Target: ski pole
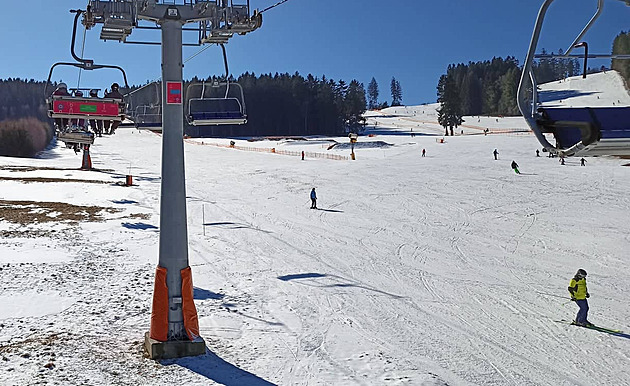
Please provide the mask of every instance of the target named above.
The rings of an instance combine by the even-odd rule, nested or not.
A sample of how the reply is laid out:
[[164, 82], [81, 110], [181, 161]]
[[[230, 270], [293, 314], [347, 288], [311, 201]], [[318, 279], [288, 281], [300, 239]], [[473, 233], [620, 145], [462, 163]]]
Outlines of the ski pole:
[[549, 293], [538, 291], [536, 291], [537, 293], [545, 295], [559, 298], [563, 299], [567, 299], [571, 300], [571, 298], [565, 296], [557, 295]]

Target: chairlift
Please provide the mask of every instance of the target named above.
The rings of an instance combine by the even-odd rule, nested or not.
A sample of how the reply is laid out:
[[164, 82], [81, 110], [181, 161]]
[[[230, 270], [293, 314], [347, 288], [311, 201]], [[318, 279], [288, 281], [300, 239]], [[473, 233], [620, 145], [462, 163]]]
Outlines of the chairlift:
[[126, 89], [128, 85], [126, 74], [122, 68], [118, 66], [94, 64], [93, 60], [79, 58], [74, 51], [78, 19], [84, 10], [71, 10], [75, 14], [71, 46], [71, 53], [76, 62], [60, 62], [53, 64], [49, 72], [48, 78], [44, 88], [44, 94], [48, 108], [48, 116], [54, 119], [58, 134], [58, 139], [65, 142], [70, 147], [77, 147], [73, 144], [84, 144], [89, 145], [94, 142], [94, 133], [87, 131], [87, 123], [91, 120], [99, 120], [122, 121], [125, 115], [125, 105], [122, 99], [116, 98], [108, 98], [90, 97], [88, 92], [82, 96], [78, 91], [95, 89], [91, 88], [79, 88], [71, 89], [67, 95], [48, 95], [48, 87], [51, 83], [52, 75], [56, 67], [61, 66], [75, 67], [84, 70], [93, 70], [107, 68], [121, 71]]
[[135, 111], [134, 125], [137, 129], [141, 130], [162, 131], [162, 120], [161, 105], [146, 105], [138, 106]]
[[[226, 52], [224, 44], [220, 44], [223, 54], [226, 77], [226, 82], [197, 82], [189, 84], [186, 90], [186, 95], [188, 99], [188, 105], [186, 117], [189, 124], [193, 126], [213, 125], [244, 124], [247, 122], [247, 118], [243, 90], [240, 84], [230, 81]], [[206, 89], [220, 89], [225, 88], [224, 97], [206, 97]], [[230, 96], [230, 88], [236, 88], [238, 91], [238, 97]], [[191, 97], [195, 88], [202, 88], [197, 98]]]
[[[140, 130], [162, 131], [161, 85], [161, 82], [152, 82], [128, 94], [130, 110], [130, 114], [135, 127]], [[153, 94], [150, 101], [142, 100], [136, 107], [134, 102], [142, 97], [144, 90], [149, 90], [154, 87], [154, 91], [149, 91]]]
[[[546, 151], [563, 156], [630, 155], [630, 107], [554, 107], [544, 106], [539, 100], [538, 93], [539, 89], [533, 69], [533, 60], [541, 56], [535, 53], [539, 39], [545, 15], [549, 7], [554, 0], [545, 0], [539, 11], [521, 78], [518, 90], [518, 106], [526, 121]], [[597, 0], [598, 4], [596, 12], [563, 55], [546, 55], [546, 57], [555, 56], [565, 58], [578, 56], [570, 53], [575, 48], [588, 46], [580, 41], [602, 13], [604, 0]], [[630, 55], [588, 54], [585, 49], [584, 58], [593, 58], [630, 59]], [[555, 146], [547, 140], [544, 133], [551, 133], [557, 142]], [[528, 78], [531, 82], [531, 95], [528, 95]], [[622, 0], [628, 5], [628, 1]]]

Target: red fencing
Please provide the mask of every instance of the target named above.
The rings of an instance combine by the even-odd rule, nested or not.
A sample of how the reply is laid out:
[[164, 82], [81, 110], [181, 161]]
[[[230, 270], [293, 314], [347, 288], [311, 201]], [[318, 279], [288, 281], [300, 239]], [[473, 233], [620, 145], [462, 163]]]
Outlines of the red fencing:
[[[251, 147], [236, 145], [230, 145], [215, 143], [208, 143], [204, 141], [201, 142], [185, 139], [186, 143], [197, 145], [205, 145], [226, 148], [231, 148], [243, 151], [270, 153], [291, 156], [302, 157], [302, 151], [294, 151], [282, 150], [274, 148], [267, 148]], [[310, 152], [305, 151], [304, 156], [308, 158], [313, 158], [335, 160], [349, 160], [350, 157], [341, 155], [333, 154]]]

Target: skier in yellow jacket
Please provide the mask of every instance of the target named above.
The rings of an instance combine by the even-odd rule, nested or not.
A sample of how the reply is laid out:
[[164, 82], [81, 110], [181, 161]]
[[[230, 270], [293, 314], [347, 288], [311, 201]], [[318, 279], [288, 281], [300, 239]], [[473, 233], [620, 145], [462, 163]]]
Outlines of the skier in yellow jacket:
[[579, 308], [575, 321], [572, 323], [581, 326], [590, 326], [592, 325], [587, 319], [588, 312], [589, 308], [587, 299], [590, 295], [587, 289], [586, 278], [587, 274], [584, 269], [579, 269], [574, 277], [570, 282], [568, 289], [571, 295], [571, 300], [576, 302]]

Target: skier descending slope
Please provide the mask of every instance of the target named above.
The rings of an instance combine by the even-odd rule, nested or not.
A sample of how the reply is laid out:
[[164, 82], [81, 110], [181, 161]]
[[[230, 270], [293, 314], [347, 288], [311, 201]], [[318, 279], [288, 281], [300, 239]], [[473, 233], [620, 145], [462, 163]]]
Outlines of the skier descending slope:
[[316, 203], [317, 199], [316, 192], [315, 193], [315, 188], [312, 188], [310, 195], [311, 201], [311, 208], [309, 209], [317, 209]]
[[511, 168], [513, 169], [516, 174], [520, 174], [519, 168], [518, 170], [519, 165], [513, 160], [511, 164]]
[[588, 312], [589, 308], [587, 299], [590, 295], [587, 289], [586, 280], [587, 272], [583, 269], [579, 269], [574, 277], [570, 282], [568, 289], [571, 295], [571, 300], [576, 302], [579, 308], [575, 321], [572, 323], [581, 326], [593, 326], [587, 319]]

